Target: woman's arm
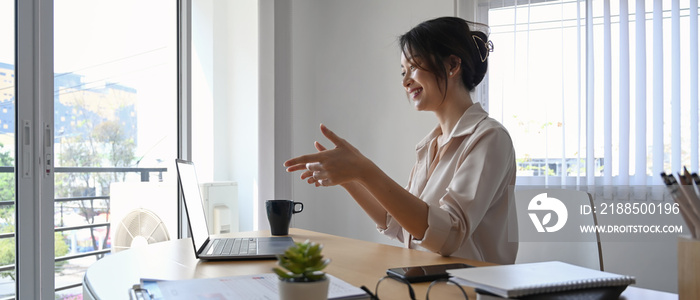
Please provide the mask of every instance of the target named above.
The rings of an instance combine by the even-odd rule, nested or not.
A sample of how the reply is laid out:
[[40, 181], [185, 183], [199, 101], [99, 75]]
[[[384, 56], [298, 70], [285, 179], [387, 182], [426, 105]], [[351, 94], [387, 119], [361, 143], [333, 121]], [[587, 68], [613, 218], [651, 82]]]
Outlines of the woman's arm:
[[422, 239], [428, 224], [428, 208], [427, 204], [403, 188], [349, 143], [336, 135], [325, 126], [321, 124], [321, 131], [336, 147], [330, 151], [316, 142], [316, 147], [320, 152], [312, 154], [303, 155], [289, 160], [284, 164], [289, 172], [305, 170], [301, 177], [318, 186], [327, 186], [340, 185], [346, 188], [359, 204], [381, 228], [386, 226], [386, 211], [405, 229], [416, 238]]
[[380, 228], [386, 228], [387, 224], [387, 212], [382, 205], [378, 202], [374, 196], [370, 193], [360, 184], [356, 182], [350, 182], [342, 185], [360, 206]]
[[[362, 185], [354, 181], [352, 181], [341, 185], [380, 228], [386, 228], [387, 224], [387, 212], [377, 201], [372, 194], [367, 191]], [[309, 170], [305, 164], [303, 167], [289, 167], [287, 170], [291, 172], [295, 170], [305, 170], [300, 176], [302, 180], [306, 180], [310, 184], [315, 184], [317, 187], [322, 185], [319, 181], [314, 178], [314, 172]], [[313, 146], [320, 152], [328, 150], [323, 145], [316, 141]]]
[[372, 163], [371, 169], [365, 172], [366, 176], [361, 177], [359, 181], [362, 185], [393, 218], [405, 229], [413, 236], [418, 239], [422, 239], [428, 227], [428, 205], [423, 201], [406, 190], [387, 175], [378, 167]]

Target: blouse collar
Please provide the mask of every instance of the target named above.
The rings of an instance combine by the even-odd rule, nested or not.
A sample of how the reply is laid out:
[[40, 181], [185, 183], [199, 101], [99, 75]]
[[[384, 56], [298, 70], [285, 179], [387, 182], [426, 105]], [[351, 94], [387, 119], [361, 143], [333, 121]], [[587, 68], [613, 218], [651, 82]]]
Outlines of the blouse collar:
[[[445, 144], [455, 137], [463, 136], [473, 134], [477, 126], [480, 122], [488, 117], [488, 113], [481, 107], [480, 103], [474, 103], [468, 108], [460, 118], [450, 134], [448, 139], [443, 140]], [[416, 145], [417, 150], [426, 146], [434, 139], [442, 133], [439, 124], [431, 131], [432, 132]]]

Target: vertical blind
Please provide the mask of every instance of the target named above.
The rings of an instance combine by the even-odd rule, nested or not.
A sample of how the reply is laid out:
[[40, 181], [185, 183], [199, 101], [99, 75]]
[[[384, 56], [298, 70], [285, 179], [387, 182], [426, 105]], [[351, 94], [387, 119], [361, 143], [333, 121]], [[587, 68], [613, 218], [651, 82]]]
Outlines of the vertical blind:
[[495, 50], [490, 57], [488, 98], [490, 114], [504, 124], [513, 138], [518, 160], [518, 184], [635, 185], [661, 184], [660, 172], [680, 172], [685, 166], [693, 173], [700, 169], [698, 162], [698, 1], [694, 0], [667, 1], [652, 0], [491, 0], [479, 2], [479, 10], [488, 10], [488, 21]]

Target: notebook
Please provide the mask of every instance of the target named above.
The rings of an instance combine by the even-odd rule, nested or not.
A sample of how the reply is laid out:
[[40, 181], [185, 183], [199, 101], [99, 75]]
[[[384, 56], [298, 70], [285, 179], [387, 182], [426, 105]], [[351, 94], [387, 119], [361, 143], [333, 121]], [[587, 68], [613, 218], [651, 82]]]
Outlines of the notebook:
[[[504, 298], [516, 298], [534, 295], [586, 289], [622, 287], [635, 283], [635, 278], [631, 276], [615, 274], [582, 267], [557, 261], [494, 266], [447, 270], [461, 284], [473, 287]], [[618, 294], [622, 292], [625, 288], [620, 288]]]
[[625, 286], [620, 286], [616, 287], [610, 287], [592, 288], [555, 292], [525, 296], [514, 298], [504, 298], [479, 289], [475, 289], [476, 295], [476, 300], [505, 300], [509, 299], [524, 300], [619, 300], [622, 293], [627, 287]]
[[177, 159], [176, 166], [181, 189], [183, 194], [185, 210], [189, 226], [196, 257], [200, 259], [217, 260], [253, 259], [276, 258], [276, 255], [281, 254], [294, 243], [292, 237], [249, 237], [227, 238], [214, 238], [210, 237], [205, 215], [203, 203], [200, 192], [194, 162]]

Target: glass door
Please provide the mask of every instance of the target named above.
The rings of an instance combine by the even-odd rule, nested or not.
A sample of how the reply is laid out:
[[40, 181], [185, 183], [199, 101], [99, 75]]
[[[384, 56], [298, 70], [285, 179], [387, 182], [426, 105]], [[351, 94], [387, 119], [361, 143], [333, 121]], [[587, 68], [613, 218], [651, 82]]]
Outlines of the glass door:
[[[71, 299], [82, 292], [81, 281], [86, 270], [91, 264], [112, 253], [147, 243], [177, 238], [177, 194], [174, 161], [177, 153], [177, 1], [163, 0], [54, 0], [54, 82], [55, 220], [55, 283], [57, 299]], [[135, 213], [143, 215], [149, 212], [160, 218], [168, 228], [168, 235], [154, 236], [130, 227], [127, 220]]]
[[16, 289], [15, 254], [15, 154], [15, 46], [15, 0], [0, 0], [0, 298], [13, 297]]

